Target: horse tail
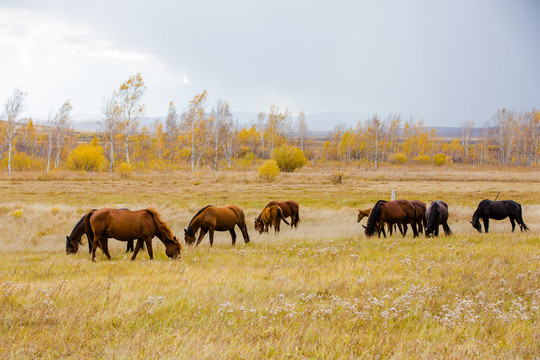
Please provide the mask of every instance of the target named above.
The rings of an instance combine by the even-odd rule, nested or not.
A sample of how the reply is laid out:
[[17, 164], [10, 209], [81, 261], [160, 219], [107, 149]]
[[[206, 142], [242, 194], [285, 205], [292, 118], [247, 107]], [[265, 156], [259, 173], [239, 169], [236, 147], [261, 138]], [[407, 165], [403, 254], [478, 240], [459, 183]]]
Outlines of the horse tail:
[[[94, 235], [93, 230], [91, 227], [90, 221], [90, 217], [92, 216], [95, 211], [95, 209], [94, 209], [90, 211], [84, 216], [84, 219], [85, 227], [89, 243], [89, 244], [94, 242]], [[100, 245], [102, 244], [97, 244]]]
[[366, 228], [366, 234], [372, 235], [375, 231], [375, 228], [377, 223], [381, 216], [383, 211], [381, 207], [381, 205], [386, 203], [387, 202], [383, 200], [379, 200], [372, 209], [370, 214], [368, 220]]
[[[299, 211], [299, 207], [296, 208], [296, 213], [294, 215], [294, 222], [295, 226], [300, 222]], [[292, 223], [292, 220], [291, 221]]]
[[522, 217], [522, 208], [520, 204], [518, 204], [519, 206], [519, 218], [520, 226], [522, 226], [524, 231], [529, 231], [529, 229], [525, 224]]
[[282, 209], [278, 206], [277, 211], [279, 218], [285, 222], [285, 224], [290, 225], [287, 221], [283, 215], [283, 213]]
[[174, 236], [172, 232], [166, 223], [162, 220], [160, 215], [155, 209], [151, 208], [146, 208], [145, 210], [152, 216], [154, 223], [156, 227], [156, 236], [163, 240], [164, 239], [173, 240]]

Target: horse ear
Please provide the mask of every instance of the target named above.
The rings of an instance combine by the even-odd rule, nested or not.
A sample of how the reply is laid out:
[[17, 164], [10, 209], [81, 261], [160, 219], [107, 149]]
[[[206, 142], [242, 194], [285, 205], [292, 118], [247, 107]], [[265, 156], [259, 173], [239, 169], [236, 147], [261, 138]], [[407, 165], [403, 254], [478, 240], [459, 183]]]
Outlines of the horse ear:
[[365, 228], [363, 229], [367, 229], [367, 227], [366, 226], [362, 224], [362, 226]]
[[187, 234], [187, 230], [185, 229], [184, 228], [184, 233]]
[[470, 221], [471, 224], [474, 224], [473, 221]]

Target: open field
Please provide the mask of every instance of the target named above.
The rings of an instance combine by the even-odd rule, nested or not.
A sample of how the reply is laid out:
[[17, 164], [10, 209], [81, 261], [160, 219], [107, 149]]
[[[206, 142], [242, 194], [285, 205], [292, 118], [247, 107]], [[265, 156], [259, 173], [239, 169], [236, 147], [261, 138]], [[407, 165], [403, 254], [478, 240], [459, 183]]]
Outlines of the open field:
[[[255, 172], [135, 174], [126, 179], [112, 174], [65, 173], [0, 175], [0, 333], [0, 358], [338, 358], [539, 358], [540, 350], [540, 170], [491, 169], [479, 170], [460, 167], [438, 168], [388, 168], [379, 170], [349, 169], [343, 184], [335, 185], [329, 179], [333, 170], [304, 169], [297, 173], [280, 175], [274, 183], [259, 182]], [[76, 256], [65, 256], [65, 237], [88, 208], [101, 207], [156, 208], [179, 238], [196, 210], [210, 203], [215, 205], [236, 204], [244, 208], [252, 243], [245, 245], [238, 230], [237, 247], [231, 248], [229, 233], [217, 233], [214, 247], [210, 249], [207, 236], [199, 248], [184, 246], [181, 261], [168, 261], [160, 240], [154, 239], [154, 259], [151, 263], [145, 250], [131, 263], [124, 254], [125, 244], [110, 239], [112, 261], [108, 261], [99, 249], [95, 264], [83, 247]], [[357, 208], [368, 208], [380, 198], [388, 199], [395, 188], [397, 197], [429, 201], [441, 199], [449, 203], [451, 236], [432, 239], [395, 236], [387, 239], [365, 238], [361, 225], [356, 222]], [[500, 190], [499, 199], [513, 199], [523, 205], [523, 219], [532, 231], [511, 233], [509, 220], [490, 222], [490, 234], [479, 234], [468, 224], [480, 199], [494, 199]], [[255, 233], [252, 221], [269, 199], [294, 199], [300, 203], [300, 226], [294, 231], [283, 225], [280, 235]]]

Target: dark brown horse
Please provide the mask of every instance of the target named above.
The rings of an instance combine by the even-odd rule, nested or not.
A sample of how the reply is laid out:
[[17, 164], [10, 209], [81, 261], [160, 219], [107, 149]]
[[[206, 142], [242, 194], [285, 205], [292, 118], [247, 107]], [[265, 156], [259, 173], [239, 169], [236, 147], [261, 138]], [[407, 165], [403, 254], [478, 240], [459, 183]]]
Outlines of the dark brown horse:
[[237, 224], [241, 231], [246, 244], [250, 242], [247, 230], [244, 213], [242, 209], [235, 205], [229, 205], [221, 207], [217, 207], [212, 205], [208, 205], [197, 212], [190, 222], [187, 229], [184, 229], [185, 239], [186, 244], [192, 245], [195, 241], [196, 232], [200, 229], [200, 233], [195, 245], [198, 245], [201, 241], [207, 232], [209, 232], [210, 245], [213, 246], [214, 235], [214, 231], [229, 231], [232, 238], [232, 245], [235, 246], [236, 236], [234, 228]]
[[365, 233], [367, 237], [371, 237], [381, 227], [383, 222], [386, 222], [392, 224], [400, 224], [404, 227], [403, 236], [405, 236], [407, 231], [407, 223], [410, 223], [413, 230], [414, 237], [418, 236], [415, 219], [416, 215], [416, 211], [413, 204], [406, 200], [401, 200], [389, 201], [379, 200], [374, 206], [368, 219], [367, 225], [365, 228]]
[[273, 201], [269, 202], [266, 206], [267, 207], [274, 205], [278, 205], [282, 209], [284, 218], [291, 217], [291, 224], [290, 222], [291, 227], [297, 227], [300, 220], [299, 215], [299, 204], [292, 200], [282, 201], [284, 202]]
[[426, 217], [426, 204], [423, 202], [419, 200], [410, 200], [411, 203], [415, 206], [416, 210], [415, 221], [416, 221], [418, 233], [424, 233], [423, 228], [427, 226], [425, 215]]
[[443, 201], [440, 200], [432, 202], [426, 212], [427, 226], [426, 224], [425, 235], [426, 237], [437, 236], [439, 235], [439, 225], [442, 225], [445, 235], [448, 236], [451, 234], [451, 230], [448, 225], [447, 222], [449, 215], [448, 209], [448, 205]]
[[[359, 222], [364, 218], [369, 216], [371, 212], [372, 208], [368, 208], [370, 209], [363, 209], [365, 210], [359, 209], [358, 211], [357, 222]], [[398, 227], [400, 232], [403, 233], [402, 229], [401, 224], [392, 223], [387, 223], [387, 228], [390, 235], [390, 237], [393, 233], [393, 231], [397, 231], [396, 226]], [[379, 238], [382, 232], [385, 238], [386, 237], [386, 233], [381, 223], [378, 228], [378, 236]]]
[[277, 205], [272, 205], [266, 207], [262, 210], [260, 214], [255, 220], [255, 228], [259, 233], [268, 232], [269, 227], [274, 226], [275, 233], [279, 233], [280, 229], [280, 223], [282, 219], [287, 225], [291, 225], [287, 221], [283, 215], [282, 209]]
[[[66, 254], [74, 254], [78, 252], [79, 245], [82, 245], [82, 236], [86, 235], [88, 242], [89, 254], [93, 253], [92, 252], [92, 244], [88, 235], [86, 231], [86, 225], [85, 223], [86, 213], [77, 223], [69, 236], [66, 236]], [[133, 240], [130, 240], [127, 242], [126, 253], [134, 250]], [[90, 211], [94, 211], [98, 209], [93, 209]], [[126, 208], [122, 210], [127, 210]]]
[[169, 258], [176, 258], [180, 256], [181, 246], [177, 239], [162, 219], [156, 210], [149, 208], [143, 210], [133, 211], [128, 210], [103, 208], [98, 210], [90, 211], [85, 217], [85, 222], [92, 246], [92, 260], [95, 261], [95, 253], [98, 246], [102, 249], [109, 260], [111, 258], [108, 249], [108, 238], [114, 238], [121, 241], [129, 241], [138, 240], [131, 260], [135, 259], [144, 242], [146, 245], [150, 259], [153, 259], [152, 239], [155, 235], [162, 241], [166, 248], [166, 253]]
[[522, 209], [520, 204], [511, 200], [493, 201], [486, 199], [480, 202], [476, 211], [474, 212], [471, 223], [476, 230], [481, 233], [481, 227], [479, 219], [483, 220], [485, 232], [488, 233], [489, 225], [489, 219], [502, 220], [509, 216], [512, 227], [512, 233], [515, 229], [515, 222], [519, 223], [521, 232], [530, 230], [525, 224], [522, 217]]

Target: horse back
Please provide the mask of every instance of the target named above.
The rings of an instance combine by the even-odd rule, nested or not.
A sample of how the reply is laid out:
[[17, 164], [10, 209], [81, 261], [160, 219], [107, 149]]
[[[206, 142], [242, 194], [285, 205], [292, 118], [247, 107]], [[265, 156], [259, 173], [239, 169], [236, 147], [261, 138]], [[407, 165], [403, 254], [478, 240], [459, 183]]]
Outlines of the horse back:
[[102, 232], [106, 232], [108, 236], [119, 240], [126, 241], [149, 236], [154, 236], [156, 232], [156, 227], [152, 215], [145, 210], [130, 211], [130, 210], [104, 208], [95, 211], [90, 218], [90, 224], [95, 233]]
[[235, 205], [228, 205], [222, 207], [210, 206], [201, 213], [199, 221], [200, 226], [208, 227], [212, 227], [219, 231], [226, 231], [232, 229], [237, 224], [245, 224], [245, 217], [242, 209]]
[[269, 202], [266, 206], [266, 208], [275, 205], [279, 206], [282, 210], [284, 218], [291, 216], [295, 214], [298, 214], [299, 210], [299, 204], [296, 202], [292, 200], [289, 200], [281, 202], [277, 201], [273, 201]]
[[402, 211], [405, 217], [409, 218], [410, 220], [414, 220], [416, 217], [416, 209], [414, 205], [409, 201], [404, 199], [399, 199], [401, 200], [396, 200], [388, 202], [387, 205], [388, 208], [391, 209], [393, 214], [397, 214], [395, 216], [399, 216], [398, 214], [400, 214], [398, 209], [399, 207]]

